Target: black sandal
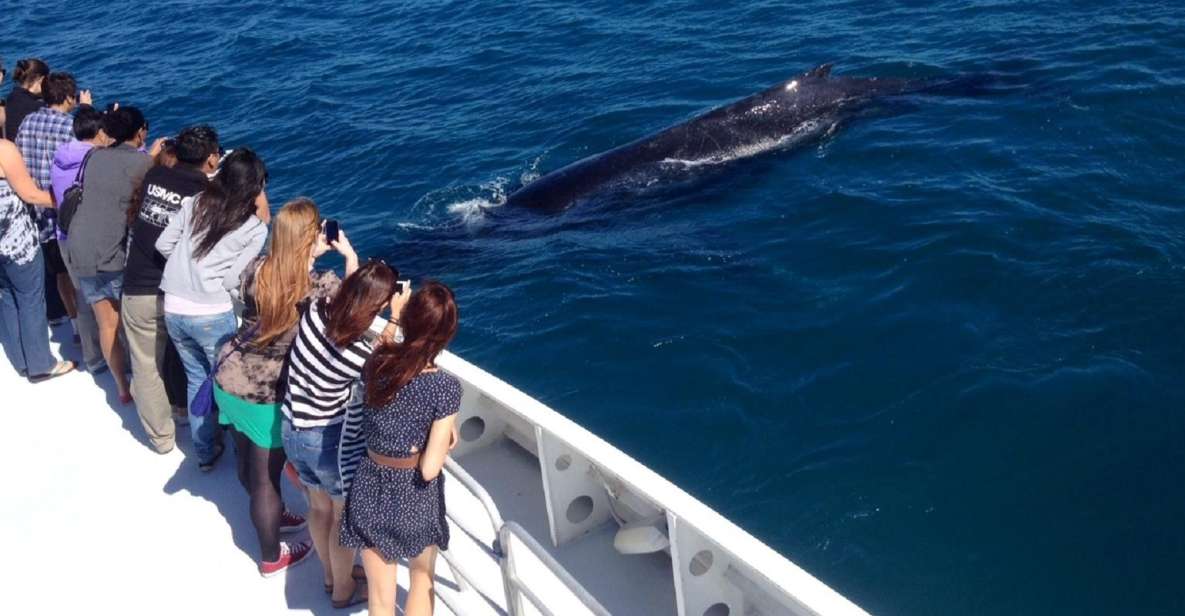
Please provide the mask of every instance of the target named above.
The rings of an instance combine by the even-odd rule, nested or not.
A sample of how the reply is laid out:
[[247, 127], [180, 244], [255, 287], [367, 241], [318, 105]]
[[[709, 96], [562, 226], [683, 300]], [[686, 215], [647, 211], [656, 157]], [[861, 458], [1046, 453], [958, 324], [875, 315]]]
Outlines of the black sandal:
[[332, 606], [336, 609], [343, 609], [368, 602], [368, 590], [366, 580], [355, 580], [355, 587], [350, 597], [344, 600], [331, 600]]
[[[354, 565], [351, 572], [351, 576], [354, 580], [361, 581], [367, 580], [364, 569], [361, 565]], [[327, 583], [323, 585], [325, 593], [331, 595], [333, 590], [333, 583]]]

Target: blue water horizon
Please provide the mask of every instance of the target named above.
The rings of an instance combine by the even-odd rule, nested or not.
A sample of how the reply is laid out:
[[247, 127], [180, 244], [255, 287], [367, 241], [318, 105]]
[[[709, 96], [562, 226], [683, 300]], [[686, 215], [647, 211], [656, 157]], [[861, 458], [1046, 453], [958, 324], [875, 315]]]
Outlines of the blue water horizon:
[[[115, 101], [143, 108], [155, 137], [209, 122], [229, 146], [250, 145], [268, 162], [272, 204], [305, 194], [340, 223], [362, 255], [384, 256], [412, 279], [441, 279], [457, 291], [462, 325], [452, 350], [553, 407], [659, 472], [873, 614], [1185, 614], [1185, 343], [1185, 6], [1167, 2], [1010, 2], [882, 3], [854, 0], [807, 3], [675, 1], [651, 4], [525, 2], [189, 3], [144, 4], [122, 0], [60, 11], [33, 5], [10, 6], [1, 54], [6, 67], [29, 55], [74, 74], [100, 105]], [[507, 192], [541, 174], [736, 100], [826, 61], [842, 75], [921, 77], [991, 74], [1007, 85], [989, 96], [916, 97], [884, 107], [811, 144], [735, 162], [699, 181], [546, 215], [498, 207]]]

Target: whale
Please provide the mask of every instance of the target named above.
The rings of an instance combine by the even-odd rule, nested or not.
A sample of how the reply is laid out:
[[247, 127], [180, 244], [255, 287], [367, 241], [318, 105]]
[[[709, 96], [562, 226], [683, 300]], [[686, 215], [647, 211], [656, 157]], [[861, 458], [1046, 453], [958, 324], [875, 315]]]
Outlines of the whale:
[[841, 76], [832, 75], [832, 63], [820, 65], [748, 97], [708, 111], [686, 121], [604, 152], [592, 155], [542, 175], [507, 195], [506, 204], [544, 212], [561, 211], [639, 175], [652, 174], [666, 166], [688, 166], [724, 162], [808, 141], [812, 137], [833, 132], [841, 123], [878, 98], [920, 92], [936, 88], [940, 82], [930, 79]]

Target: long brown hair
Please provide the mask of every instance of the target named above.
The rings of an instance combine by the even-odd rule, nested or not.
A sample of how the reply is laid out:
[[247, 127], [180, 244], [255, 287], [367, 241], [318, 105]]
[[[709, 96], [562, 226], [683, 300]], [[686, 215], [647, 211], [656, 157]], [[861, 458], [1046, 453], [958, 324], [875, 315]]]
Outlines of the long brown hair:
[[268, 247], [268, 255], [260, 266], [255, 279], [254, 301], [258, 316], [258, 333], [252, 344], [262, 348], [293, 328], [299, 320], [297, 304], [305, 298], [311, 285], [309, 265], [320, 229], [320, 215], [316, 204], [309, 198], [297, 197], [282, 206], [273, 220]]
[[223, 159], [214, 178], [200, 195], [195, 203], [192, 222], [192, 236], [196, 244], [193, 253], [195, 259], [203, 258], [226, 236], [247, 222], [257, 211], [255, 200], [264, 189], [268, 178], [266, 166], [254, 151], [245, 147], [235, 149]]
[[366, 385], [365, 402], [369, 408], [378, 408], [389, 404], [403, 387], [435, 360], [453, 338], [458, 327], [458, 312], [453, 292], [443, 283], [429, 281], [412, 294], [400, 316], [400, 323], [403, 333], [403, 342], [383, 342], [374, 352], [364, 368], [363, 374]]
[[390, 267], [380, 261], [369, 261], [345, 279], [340, 289], [326, 307], [326, 336], [335, 346], [342, 348], [359, 339], [374, 319], [388, 304], [395, 291], [398, 274]]

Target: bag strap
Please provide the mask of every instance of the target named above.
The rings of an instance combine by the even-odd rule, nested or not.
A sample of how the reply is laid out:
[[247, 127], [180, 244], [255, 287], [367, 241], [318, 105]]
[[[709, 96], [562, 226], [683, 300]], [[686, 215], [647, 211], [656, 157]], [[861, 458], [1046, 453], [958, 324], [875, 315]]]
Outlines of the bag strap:
[[87, 152], [77, 172], [73, 183], [80, 186], [84, 181], [86, 167], [91, 156], [98, 148], [96, 147], [91, 147]]
[[[258, 333], [259, 327], [258, 322], [245, 333], [241, 336], [236, 333], [235, 342], [231, 350], [225, 357], [228, 357], [241, 349], [243, 345], [250, 341]], [[210, 378], [217, 374], [221, 364], [221, 358], [215, 364], [210, 372]]]

